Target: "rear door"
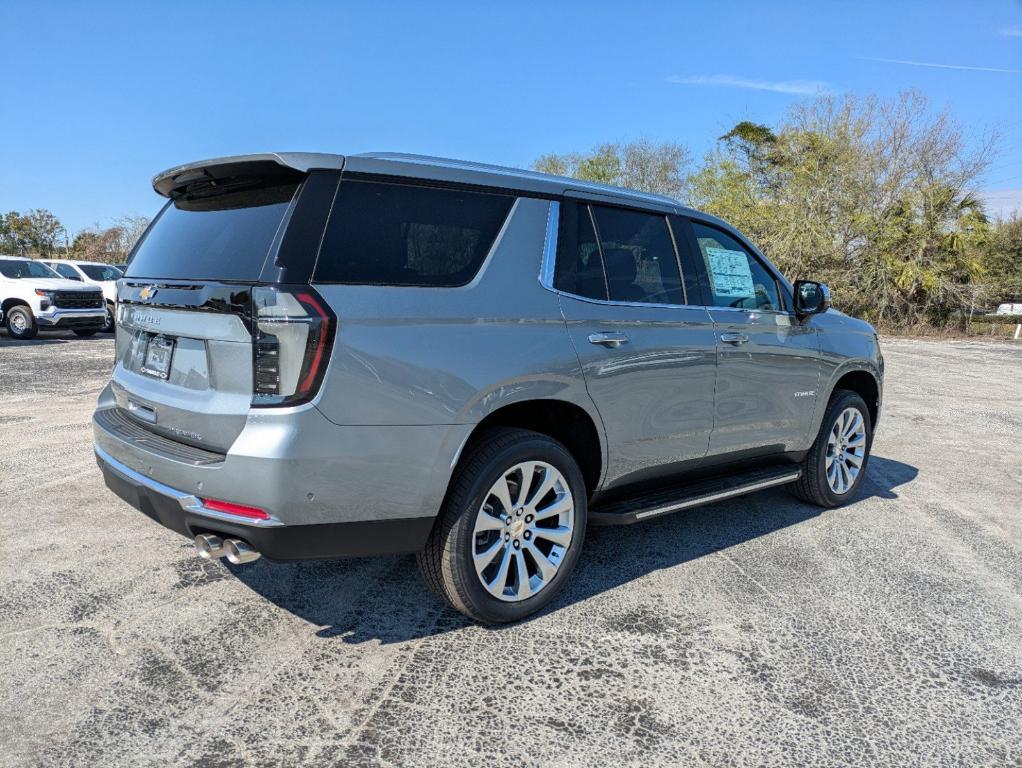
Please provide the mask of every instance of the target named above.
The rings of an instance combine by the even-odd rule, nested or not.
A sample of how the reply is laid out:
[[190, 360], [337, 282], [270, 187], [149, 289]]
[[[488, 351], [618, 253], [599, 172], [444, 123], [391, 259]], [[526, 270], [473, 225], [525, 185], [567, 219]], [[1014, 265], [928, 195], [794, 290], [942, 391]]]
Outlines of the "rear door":
[[715, 352], [712, 320], [704, 307], [686, 305], [688, 287], [682, 278], [671, 228], [663, 214], [567, 201], [562, 206], [557, 262], [553, 283], [561, 295], [562, 312], [581, 363], [589, 392], [602, 416], [608, 444], [608, 484], [662, 477], [701, 460], [706, 452], [713, 423]]
[[755, 455], [804, 449], [815, 406], [820, 378], [819, 340], [815, 326], [800, 322], [790, 308], [791, 297], [777, 275], [749, 248], [725, 230], [693, 219], [688, 225], [689, 245], [701, 272], [704, 295], [716, 332], [717, 363], [714, 427], [709, 449], [709, 456], [737, 453]]
[[[167, 204], [134, 252], [123, 280], [119, 283], [116, 358], [112, 381], [118, 406], [128, 416], [150, 430], [179, 441], [218, 452], [226, 452], [244, 427], [254, 396], [253, 324], [254, 302], [260, 283], [274, 282], [285, 272], [281, 260], [286, 239], [293, 236], [290, 224], [301, 217], [301, 202], [311, 196], [320, 198], [319, 233], [336, 183], [337, 175], [318, 171], [307, 177], [296, 172], [269, 177], [239, 175], [180, 194]], [[317, 173], [326, 173], [330, 178], [313, 180]], [[314, 252], [305, 257], [310, 268]]]

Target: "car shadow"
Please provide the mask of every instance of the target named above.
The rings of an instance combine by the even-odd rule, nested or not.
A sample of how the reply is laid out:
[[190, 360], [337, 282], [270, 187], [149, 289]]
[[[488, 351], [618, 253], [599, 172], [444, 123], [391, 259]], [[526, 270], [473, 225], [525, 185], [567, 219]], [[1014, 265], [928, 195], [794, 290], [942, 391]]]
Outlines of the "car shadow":
[[[474, 622], [442, 604], [430, 593], [418, 573], [414, 556], [272, 563], [261, 561], [248, 566], [226, 566], [241, 582], [271, 602], [319, 628], [315, 635], [355, 644], [371, 640], [383, 643], [401, 642], [470, 626]], [[589, 529], [578, 568], [563, 592], [538, 617], [592, 597], [659, 570], [670, 568], [800, 523], [829, 511], [797, 500], [782, 489], [773, 489], [624, 527], [596, 527]], [[858, 499], [851, 506], [869, 498], [898, 499], [895, 489], [913, 481], [919, 473], [915, 467], [895, 460], [873, 455]], [[494, 626], [486, 630], [500, 632], [504, 627]]]

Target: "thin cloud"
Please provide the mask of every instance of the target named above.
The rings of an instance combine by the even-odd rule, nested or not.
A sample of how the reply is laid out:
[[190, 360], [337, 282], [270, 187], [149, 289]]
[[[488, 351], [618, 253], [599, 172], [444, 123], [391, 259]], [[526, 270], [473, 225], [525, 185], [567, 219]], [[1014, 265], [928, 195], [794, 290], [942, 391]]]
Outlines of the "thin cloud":
[[1005, 37], [1009, 37], [1022, 38], [1022, 26], [1003, 28], [999, 30], [999, 34]]
[[826, 82], [813, 80], [803, 80], [769, 81], [745, 78], [729, 75], [693, 75], [687, 76], [673, 75], [665, 78], [666, 82], [678, 84], [732, 87], [769, 91], [788, 94], [815, 95], [829, 92], [829, 86]]
[[863, 60], [912, 66], [935, 68], [960, 70], [1018, 74], [1022, 74], [1022, 70], [964, 65], [938, 63], [875, 57], [857, 57]]

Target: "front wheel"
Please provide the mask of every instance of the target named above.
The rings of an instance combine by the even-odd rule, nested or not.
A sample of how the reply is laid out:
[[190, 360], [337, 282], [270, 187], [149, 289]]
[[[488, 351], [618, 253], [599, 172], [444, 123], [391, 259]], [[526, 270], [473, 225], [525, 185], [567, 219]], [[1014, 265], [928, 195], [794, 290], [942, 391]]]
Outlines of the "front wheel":
[[866, 471], [872, 440], [872, 424], [869, 410], [861, 396], [849, 390], [838, 390], [833, 395], [827, 409], [817, 439], [802, 463], [802, 476], [792, 487], [793, 493], [803, 500], [827, 508], [838, 507], [851, 501], [857, 493]]
[[9, 335], [18, 340], [29, 340], [35, 338], [38, 333], [38, 325], [30, 308], [26, 306], [17, 305], [13, 307], [7, 312], [6, 319], [7, 328]]
[[526, 430], [502, 428], [484, 434], [458, 466], [448, 496], [426, 547], [417, 559], [424, 578], [435, 593], [465, 615], [484, 623], [504, 623], [518, 620], [536, 612], [550, 602], [566, 582], [577, 561], [585, 534], [587, 507], [586, 487], [577, 463], [563, 445], [548, 436]]
[[112, 333], [115, 329], [114, 307], [112, 303], [107, 302], [105, 310], [105, 318], [104, 325], [99, 330], [103, 333]]

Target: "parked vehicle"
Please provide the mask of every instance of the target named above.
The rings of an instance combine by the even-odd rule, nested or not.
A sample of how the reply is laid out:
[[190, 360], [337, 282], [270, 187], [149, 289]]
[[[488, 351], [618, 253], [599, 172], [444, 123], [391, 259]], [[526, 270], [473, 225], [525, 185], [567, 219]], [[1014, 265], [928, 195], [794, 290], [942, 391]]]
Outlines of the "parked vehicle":
[[170, 199], [135, 251], [120, 286], [115, 368], [94, 415], [95, 451], [109, 488], [150, 517], [193, 540], [200, 554], [242, 564], [264, 555], [274, 560], [415, 552], [426, 580], [439, 597], [480, 622], [513, 621], [541, 609], [564, 584], [579, 557], [587, 525], [626, 524], [762, 489], [786, 485], [804, 501], [830, 508], [851, 501], [862, 486], [882, 398], [883, 358], [872, 326], [831, 309], [827, 286], [810, 281], [789, 282], [745, 237], [724, 222], [655, 195], [513, 169], [400, 154], [353, 155], [267, 154], [203, 161], [160, 173], [153, 188]]
[[0, 256], [0, 322], [12, 338], [24, 340], [33, 339], [40, 330], [73, 330], [78, 336], [92, 336], [104, 325], [105, 313], [102, 293], [96, 288], [64, 279], [40, 261], [24, 258]]
[[115, 309], [117, 293], [116, 282], [123, 276], [123, 272], [114, 265], [95, 262], [68, 260], [46, 260], [45, 263], [66, 279], [99, 286], [103, 293], [106, 302], [107, 316], [106, 324], [101, 330], [105, 332], [113, 332], [115, 319]]
[[999, 315], [1022, 315], [1022, 302], [1007, 302], [999, 304], [994, 314]]

